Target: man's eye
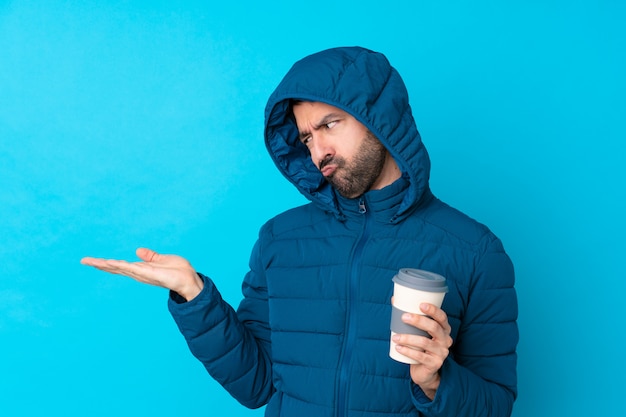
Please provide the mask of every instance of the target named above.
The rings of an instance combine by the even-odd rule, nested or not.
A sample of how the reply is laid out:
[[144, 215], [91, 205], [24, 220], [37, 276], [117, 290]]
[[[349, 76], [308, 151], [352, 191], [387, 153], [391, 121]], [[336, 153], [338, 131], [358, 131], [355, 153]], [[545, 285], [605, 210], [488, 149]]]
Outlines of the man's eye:
[[304, 145], [308, 145], [309, 142], [311, 138], [310, 136], [307, 136], [303, 138], [302, 137], [301, 141]]
[[330, 129], [336, 125], [337, 121], [332, 121], [330, 122], [325, 124], [326, 128]]

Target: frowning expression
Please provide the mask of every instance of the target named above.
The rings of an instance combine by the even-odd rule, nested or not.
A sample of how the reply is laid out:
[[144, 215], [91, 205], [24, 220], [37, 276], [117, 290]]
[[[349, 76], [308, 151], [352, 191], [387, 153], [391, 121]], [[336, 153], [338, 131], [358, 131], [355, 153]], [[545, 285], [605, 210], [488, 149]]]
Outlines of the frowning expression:
[[324, 176], [339, 193], [348, 198], [356, 198], [371, 189], [381, 188], [389, 184], [390, 179], [387, 175], [391, 164], [398, 170], [387, 151], [377, 138], [362, 124], [347, 112], [325, 103], [317, 102], [299, 102], [292, 107], [299, 133], [299, 139], [309, 150], [312, 161]]

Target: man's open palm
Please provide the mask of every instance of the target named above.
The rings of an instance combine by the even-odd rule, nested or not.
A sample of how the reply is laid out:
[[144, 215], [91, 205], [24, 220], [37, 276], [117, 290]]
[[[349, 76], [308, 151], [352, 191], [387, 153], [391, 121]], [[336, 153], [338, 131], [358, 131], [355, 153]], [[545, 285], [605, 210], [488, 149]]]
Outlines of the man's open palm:
[[136, 262], [131, 262], [120, 260], [86, 257], [81, 260], [82, 264], [94, 267], [106, 272], [127, 276], [140, 282], [169, 289], [176, 292], [189, 301], [199, 293], [203, 287], [203, 283], [190, 263], [185, 259], [176, 255], [164, 255], [146, 248], [140, 248], [135, 252], [142, 261]]

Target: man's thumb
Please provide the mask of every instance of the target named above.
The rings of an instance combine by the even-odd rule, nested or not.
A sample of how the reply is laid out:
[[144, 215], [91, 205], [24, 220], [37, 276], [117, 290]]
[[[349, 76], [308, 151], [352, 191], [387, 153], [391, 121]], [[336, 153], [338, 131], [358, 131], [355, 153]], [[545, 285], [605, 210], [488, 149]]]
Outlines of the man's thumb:
[[146, 262], [153, 262], [157, 261], [160, 255], [156, 252], [150, 249], [146, 248], [138, 248], [136, 251], [136, 255], [142, 260]]

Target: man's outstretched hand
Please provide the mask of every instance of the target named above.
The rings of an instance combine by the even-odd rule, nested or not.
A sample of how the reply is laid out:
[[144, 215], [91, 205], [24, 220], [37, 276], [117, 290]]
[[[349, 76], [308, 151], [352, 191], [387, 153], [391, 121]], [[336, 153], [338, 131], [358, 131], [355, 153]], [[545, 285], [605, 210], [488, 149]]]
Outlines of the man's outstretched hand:
[[106, 272], [127, 276], [139, 282], [170, 289], [189, 301], [197, 296], [203, 288], [203, 282], [189, 262], [185, 259], [176, 255], [164, 255], [146, 248], [138, 248], [136, 254], [142, 260], [138, 262], [129, 262], [120, 260], [86, 257], [81, 260], [82, 264], [94, 267]]

